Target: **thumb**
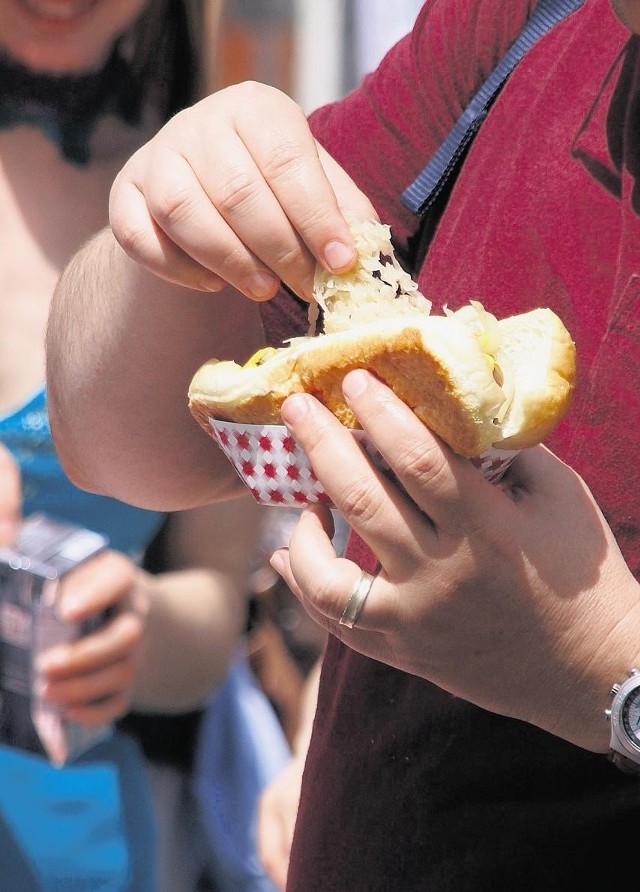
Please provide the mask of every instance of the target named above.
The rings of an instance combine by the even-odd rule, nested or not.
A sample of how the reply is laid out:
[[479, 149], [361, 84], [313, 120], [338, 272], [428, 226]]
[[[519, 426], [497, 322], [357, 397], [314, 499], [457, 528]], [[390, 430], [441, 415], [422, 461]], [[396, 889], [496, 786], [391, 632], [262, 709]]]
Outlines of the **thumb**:
[[0, 443], [0, 546], [8, 546], [12, 545], [16, 537], [21, 518], [21, 487], [20, 472], [17, 464], [8, 450]]

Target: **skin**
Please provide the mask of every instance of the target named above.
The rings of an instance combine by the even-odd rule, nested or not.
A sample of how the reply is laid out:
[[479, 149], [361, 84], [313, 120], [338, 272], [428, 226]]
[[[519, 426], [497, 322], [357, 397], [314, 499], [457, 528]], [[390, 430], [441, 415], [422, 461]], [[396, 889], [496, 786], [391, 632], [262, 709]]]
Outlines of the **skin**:
[[292, 758], [281, 773], [266, 787], [261, 796], [258, 807], [257, 834], [259, 856], [272, 881], [283, 891], [286, 887], [286, 880], [300, 794], [303, 771], [315, 713], [321, 666], [320, 659], [308, 674], [300, 704], [299, 728], [292, 745]]
[[[321, 510], [306, 512], [287, 552], [277, 553], [274, 566], [316, 619], [362, 652], [424, 677], [478, 705], [526, 720], [592, 750], [606, 751], [609, 731], [602, 717], [610, 684], [638, 660], [637, 588], [587, 491], [570, 469], [541, 449], [520, 460], [510, 478], [517, 501], [478, 478], [472, 468], [451, 456], [405, 408], [370, 385], [363, 396], [352, 397], [354, 412], [413, 500], [375, 473], [337, 421], [310, 397], [297, 396], [284, 403], [282, 418], [309, 453], [314, 469], [350, 525], [362, 533], [386, 569], [373, 588], [361, 622], [349, 636], [335, 623], [360, 572], [354, 563], [335, 558], [326, 533], [329, 517]], [[303, 291], [328, 236], [326, 220], [304, 215], [311, 195], [314, 209], [328, 191], [334, 194], [328, 211], [368, 204], [354, 184], [308, 141], [298, 109], [277, 91], [243, 84], [201, 102], [164, 129], [126, 165], [111, 191], [112, 230], [131, 257], [148, 270], [191, 285], [208, 270], [230, 281], [246, 283], [259, 255], [282, 277]], [[184, 358], [203, 327], [213, 356], [242, 355], [245, 331], [228, 332], [218, 310], [229, 290], [193, 305], [182, 291], [162, 288], [126, 256], [106, 232], [76, 258], [59, 287], [50, 329], [50, 384], [61, 452], [73, 474], [80, 459], [82, 480], [119, 494], [118, 486], [135, 487], [136, 498], [153, 500], [164, 478], [163, 498], [218, 498], [234, 475], [226, 460], [209, 476], [212, 459], [180, 464], [187, 446], [211, 451], [205, 436], [195, 447], [192, 426], [182, 423], [184, 392], [175, 394], [175, 379], [184, 381]], [[89, 303], [80, 285], [89, 274], [99, 281], [110, 271], [109, 323], [120, 335], [96, 341], [95, 331], [110, 330], [93, 293]], [[297, 149], [284, 185], [266, 161], [275, 139]], [[101, 369], [102, 419], [92, 412], [91, 386], [78, 395], [74, 380], [90, 378], [93, 365]], [[563, 541], [568, 517], [585, 528], [566, 553], [552, 545]], [[140, 404], [144, 377], [153, 374], [163, 401]], [[266, 103], [281, 126], [272, 135], [256, 124]], [[464, 662], [447, 655], [476, 651], [475, 638], [494, 644]], [[303, 230], [306, 251], [282, 249]], [[181, 299], [182, 327], [176, 337], [175, 298]], [[243, 184], [234, 201], [220, 184]], [[117, 428], [128, 415], [135, 418], [120, 441]], [[121, 448], [127, 451], [129, 475], [122, 482]], [[376, 603], [375, 592], [381, 599], [370, 628], [365, 618]], [[121, 359], [136, 348], [136, 370]], [[505, 686], [505, 666], [520, 682]], [[115, 437], [118, 463], [108, 465]], [[521, 658], [524, 651], [532, 655], [525, 671]], [[255, 159], [262, 157], [263, 177], [257, 173]], [[162, 430], [164, 450], [153, 449]], [[522, 629], [522, 636], [505, 634], [508, 629]], [[92, 424], [73, 424], [84, 415]], [[91, 331], [90, 350], [83, 332]]]
[[[111, 551], [85, 564], [65, 579], [59, 610], [70, 621], [78, 621], [110, 607], [111, 619], [97, 632], [72, 645], [54, 649], [41, 659], [39, 684], [44, 697], [64, 707], [69, 717], [93, 726], [122, 716], [130, 708], [179, 711], [200, 705], [223, 676], [244, 626], [247, 565], [261, 518], [249, 497], [172, 517], [169, 560], [172, 571], [155, 577], [140, 570], [128, 557]], [[44, 335], [52, 293], [63, 267], [78, 247], [106, 224], [109, 189], [118, 170], [154, 129], [152, 121], [135, 130], [112, 117], [99, 122], [91, 163], [84, 168], [67, 163], [38, 129], [26, 125], [0, 131], [0, 233], [3, 249], [0, 265], [0, 413], [11, 413], [41, 386], [45, 374]], [[0, 49], [17, 62], [50, 73], [83, 73], [100, 67], [106, 59], [115, 38], [132, 24], [146, 4], [141, 0], [0, 0]], [[15, 508], [6, 514], [2, 537], [13, 539], [20, 498], [13, 487], [10, 502]]]
[[614, 11], [624, 25], [631, 31], [640, 35], [640, 3], [636, 0], [611, 0], [611, 5]]
[[12, 58], [35, 70], [53, 73], [81, 73], [98, 69], [104, 64], [115, 39], [129, 27], [146, 5], [146, 0], [3, 0], [0, 4], [0, 48]]
[[[253, 283], [266, 267], [301, 294], [310, 297], [317, 256], [340, 271], [355, 261], [355, 248], [341, 209], [359, 219], [374, 215], [370, 202], [335, 162], [312, 139], [300, 108], [276, 89], [250, 83], [220, 91], [177, 115], [126, 163], [111, 189], [110, 214], [112, 229], [102, 232], [76, 256], [64, 273], [50, 315], [49, 388], [52, 427], [66, 470], [79, 485], [125, 498], [137, 504], [171, 509], [209, 502], [238, 491], [237, 477], [227, 462], [196, 427], [185, 408], [185, 394], [196, 368], [211, 357], [245, 359], [264, 342], [257, 305], [241, 295], [264, 299], [274, 292], [276, 281], [272, 274], [268, 289], [257, 296]], [[110, 283], [109, 296], [95, 292], [90, 301], [83, 284], [86, 278]], [[118, 332], [118, 338], [94, 337], [88, 350], [87, 334], [103, 330]], [[284, 128], [264, 126], [270, 120], [283, 122]], [[180, 306], [180, 327], [175, 324], [175, 306]], [[101, 413], [96, 412], [97, 391], [101, 391]], [[213, 289], [216, 293], [205, 299], [200, 292]], [[91, 424], [77, 424], [79, 413]], [[220, 283], [235, 283], [240, 291]], [[136, 355], [135, 365], [124, 358]], [[151, 380], [154, 397], [148, 397]], [[154, 446], [161, 438], [163, 450]]]
[[10, 547], [15, 540], [20, 520], [20, 476], [19, 469], [9, 451], [0, 444], [0, 547]]
[[[388, 463], [394, 476], [383, 476], [373, 468], [335, 418], [310, 396], [296, 395], [283, 404], [282, 419], [309, 454], [316, 474], [345, 518], [375, 552], [382, 567], [353, 631], [337, 623], [360, 572], [353, 562], [337, 557], [331, 543], [331, 516], [322, 507], [306, 509], [288, 547], [275, 553], [272, 564], [320, 624], [358, 651], [425, 678], [483, 708], [527, 721], [583, 748], [605, 753], [610, 731], [604, 715], [612, 682], [621, 680], [640, 659], [640, 591], [584, 481], [542, 446], [520, 455], [501, 486], [491, 486], [468, 464], [431, 435], [385, 387], [364, 373], [353, 372], [344, 379], [345, 395], [366, 433]], [[155, 504], [161, 480], [173, 475], [162, 493], [168, 504], [185, 505], [230, 493], [234, 474], [186, 424], [175, 382], [188, 376], [186, 356], [201, 357], [200, 330], [208, 331], [208, 356], [243, 358], [260, 342], [251, 301], [242, 310], [230, 285], [256, 302], [270, 297], [278, 278], [308, 298], [315, 262], [341, 270], [349, 267], [352, 245], [343, 214], [367, 218], [374, 213], [362, 191], [312, 142], [299, 109], [279, 93], [250, 83], [213, 96], [178, 116], [124, 166], [111, 193], [111, 226], [74, 258], [57, 291], [49, 328], [50, 386], [58, 442], [69, 472], [86, 486], [115, 494], [128, 489], [143, 504]], [[640, 34], [640, 3], [616, 1], [613, 5], [624, 24]], [[85, 283], [98, 283], [108, 274], [112, 285], [109, 302], [87, 298]], [[140, 401], [147, 376], [153, 374], [162, 402]], [[138, 350], [137, 378], [117, 372], [133, 349]], [[286, 854], [288, 804], [280, 808], [283, 830], [274, 847]], [[92, 410], [96, 393], [108, 393], [111, 407], [100, 416]], [[128, 464], [125, 480], [113, 457], [126, 448]], [[239, 310], [234, 331], [224, 327], [231, 306]], [[207, 300], [193, 302], [193, 289], [216, 292]], [[174, 309], [178, 302], [182, 313], [177, 346]], [[275, 855], [273, 871], [281, 880], [285, 868]], [[116, 418], [125, 419], [126, 443], [117, 430]], [[90, 384], [80, 393], [73, 383], [79, 376]], [[259, 285], [255, 277], [267, 271], [275, 277]], [[152, 448], [163, 430], [163, 454]], [[146, 332], [141, 355], [138, 331]], [[185, 451], [198, 461], [183, 461]]]

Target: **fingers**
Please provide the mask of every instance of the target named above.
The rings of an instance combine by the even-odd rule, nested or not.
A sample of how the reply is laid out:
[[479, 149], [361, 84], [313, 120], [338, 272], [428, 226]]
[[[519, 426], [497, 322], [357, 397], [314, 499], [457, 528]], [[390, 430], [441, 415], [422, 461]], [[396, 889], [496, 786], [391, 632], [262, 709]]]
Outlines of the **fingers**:
[[226, 89], [174, 117], [157, 136], [135, 155], [116, 180], [111, 194], [110, 213], [113, 232], [125, 251], [157, 275], [202, 290], [219, 290], [221, 281], [228, 282], [250, 298], [261, 300], [272, 297], [280, 280], [310, 299], [316, 261], [337, 272], [346, 270], [355, 262], [355, 245], [343, 213], [362, 219], [376, 216], [371, 204], [344, 171], [315, 143], [303, 113], [290, 98], [276, 90], [257, 84], [244, 84]]
[[367, 372], [357, 371], [346, 376], [343, 383], [344, 396], [369, 436], [392, 469], [397, 479], [416, 504], [433, 522], [438, 532], [456, 534], [472, 531], [490, 515], [495, 523], [504, 521], [509, 505], [502, 492], [489, 484], [469, 461], [456, 455], [428, 430], [411, 410], [395, 396], [391, 390]]
[[[278, 270], [281, 265], [277, 256], [281, 242], [296, 260], [302, 254], [300, 242], [291, 231], [275, 196], [268, 187], [258, 166], [236, 132], [225, 133], [217, 140], [215, 158], [203, 147], [203, 162], [198, 165], [173, 152], [157, 152], [156, 161], [147, 173], [145, 184], [150, 215], [162, 231], [170, 234], [172, 240], [202, 268], [215, 271], [219, 278], [235, 287], [248, 297], [259, 300], [273, 296], [279, 285], [279, 278], [258, 257], [265, 253], [273, 270]], [[271, 220], [271, 226], [254, 229], [258, 220]], [[287, 237], [292, 234], [295, 239], [292, 247]]]
[[300, 795], [304, 758], [293, 757], [282, 773], [265, 789], [259, 801], [257, 829], [258, 849], [260, 859], [270, 877], [279, 889], [285, 889], [292, 842]]
[[64, 620], [76, 623], [99, 615], [106, 610], [116, 608], [115, 612], [95, 631], [66, 644], [59, 644], [40, 654], [36, 664], [38, 694], [44, 699], [62, 707], [67, 717], [87, 725], [97, 725], [121, 716], [128, 709], [136, 673], [136, 657], [144, 630], [144, 616], [133, 608], [135, 568], [127, 558], [111, 551], [79, 567], [65, 579], [63, 594], [58, 610]]
[[380, 571], [358, 616], [357, 629], [350, 630], [338, 624], [350, 595], [360, 578], [361, 570], [353, 561], [337, 557], [326, 531], [326, 508], [314, 507], [303, 512], [291, 536], [289, 547], [275, 552], [271, 560], [273, 568], [282, 576], [316, 622], [348, 641], [353, 642], [361, 633], [392, 628], [397, 622], [397, 603], [393, 589], [387, 584], [385, 570]]
[[199, 264], [166, 235], [150, 214], [144, 192], [136, 182], [121, 174], [114, 182], [110, 196], [110, 221], [114, 236], [127, 254], [135, 259], [153, 274], [167, 281], [200, 291], [220, 291], [224, 286], [224, 281], [211, 270]]
[[64, 708], [67, 718], [89, 725], [97, 725], [123, 715], [129, 708], [136, 671], [136, 651], [142, 635], [142, 625], [139, 619], [131, 614], [123, 614], [114, 618], [98, 631], [70, 644], [57, 646], [41, 655], [36, 666], [38, 675], [37, 687], [40, 697]]
[[269, 788], [259, 803], [258, 832], [258, 853], [261, 861], [270, 878], [280, 891], [285, 889], [289, 860], [292, 834], [289, 825], [289, 815], [280, 809], [278, 801], [271, 801], [274, 795]]
[[128, 612], [117, 615], [109, 620], [98, 630], [71, 643], [63, 645], [58, 645], [43, 653], [38, 664], [39, 669], [50, 681], [63, 681], [98, 672], [112, 665], [127, 659], [135, 650], [141, 639], [143, 628], [142, 620], [135, 614]]
[[120, 719], [129, 712], [131, 705], [130, 697], [124, 691], [112, 696], [90, 704], [66, 708], [65, 715], [67, 719], [89, 727], [97, 727]]
[[4, 446], [0, 445], [0, 546], [7, 546], [12, 545], [17, 534], [21, 513], [21, 483], [19, 469], [11, 454]]
[[106, 551], [95, 558], [80, 565], [67, 575], [63, 581], [61, 598], [57, 610], [62, 619], [71, 622], [80, 622], [114, 607], [129, 607], [129, 598], [133, 593], [137, 569], [126, 556], [112, 551]]
[[[327, 409], [307, 394], [297, 394], [285, 400], [281, 412], [282, 417], [296, 439], [306, 451], [315, 473], [340, 512], [376, 555], [386, 573], [391, 577], [403, 576], [409, 567], [419, 561], [422, 554], [432, 552], [435, 542], [433, 527], [429, 521], [395, 484], [379, 470], [375, 469], [354, 438]], [[410, 539], [401, 533], [409, 526], [414, 533]], [[394, 436], [397, 448], [401, 435], [397, 430]]]
[[[205, 189], [235, 233], [280, 278], [300, 293], [310, 296], [315, 261], [334, 271], [345, 271], [355, 262], [355, 246], [343, 211], [366, 218], [375, 214], [370, 202], [326, 152], [317, 146], [302, 110], [286, 95], [260, 84], [244, 84], [239, 89], [239, 95], [232, 89], [222, 94], [222, 115], [228, 119], [244, 150], [241, 154], [235, 141], [214, 154], [222, 168], [215, 171], [215, 178], [206, 176], [212, 169], [210, 164], [203, 165]], [[263, 219], [267, 225], [262, 227], [255, 223]]]
[[67, 717], [86, 723], [100, 722], [108, 712], [111, 718], [126, 712], [130, 703], [130, 697], [135, 671], [133, 661], [130, 659], [119, 662], [89, 676], [57, 681], [42, 681], [39, 686], [39, 693], [42, 698], [63, 707]]

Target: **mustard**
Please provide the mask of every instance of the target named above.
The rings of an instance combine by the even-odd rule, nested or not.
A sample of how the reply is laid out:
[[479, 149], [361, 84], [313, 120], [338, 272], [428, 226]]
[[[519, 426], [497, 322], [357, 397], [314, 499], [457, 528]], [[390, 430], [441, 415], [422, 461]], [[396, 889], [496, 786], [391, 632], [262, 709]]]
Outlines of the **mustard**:
[[273, 347], [266, 347], [258, 350], [245, 362], [243, 367], [246, 368], [260, 365], [261, 364], [272, 355], [276, 353], [277, 349]]

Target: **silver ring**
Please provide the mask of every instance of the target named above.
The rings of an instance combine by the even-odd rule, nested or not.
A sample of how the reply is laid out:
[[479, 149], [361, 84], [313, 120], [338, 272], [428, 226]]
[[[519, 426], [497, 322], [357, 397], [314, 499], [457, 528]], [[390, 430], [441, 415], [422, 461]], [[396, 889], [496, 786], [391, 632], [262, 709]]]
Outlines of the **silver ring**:
[[359, 615], [368, 596], [376, 576], [362, 570], [358, 580], [352, 589], [341, 617], [338, 624], [352, 629], [357, 621]]

